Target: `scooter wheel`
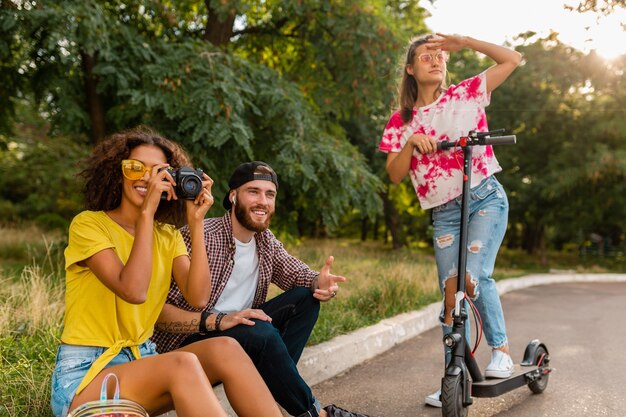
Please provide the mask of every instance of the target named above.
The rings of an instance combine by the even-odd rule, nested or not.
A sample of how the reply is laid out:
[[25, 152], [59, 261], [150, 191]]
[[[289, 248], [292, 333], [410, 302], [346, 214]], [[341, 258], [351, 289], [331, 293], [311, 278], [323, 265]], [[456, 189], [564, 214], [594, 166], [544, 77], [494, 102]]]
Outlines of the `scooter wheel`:
[[[528, 384], [529, 389], [535, 394], [539, 394], [543, 392], [546, 388], [548, 384], [549, 378], [549, 373], [543, 375], [537, 379], [533, 381]], [[540, 360], [542, 366], [547, 365], [549, 360], [548, 355], [546, 351], [543, 346], [539, 346], [536, 353], [535, 361], [535, 365], [540, 365]]]
[[463, 374], [457, 375], [446, 375], [442, 382], [441, 400], [442, 402], [442, 417], [466, 417], [468, 413], [468, 408], [463, 406]]

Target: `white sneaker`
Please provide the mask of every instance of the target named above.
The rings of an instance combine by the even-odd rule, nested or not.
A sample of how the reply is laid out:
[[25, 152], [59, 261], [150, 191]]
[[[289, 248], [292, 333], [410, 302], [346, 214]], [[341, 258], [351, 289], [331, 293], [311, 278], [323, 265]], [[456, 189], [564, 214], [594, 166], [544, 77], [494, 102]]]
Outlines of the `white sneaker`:
[[441, 408], [442, 406], [441, 400], [440, 398], [441, 394], [441, 390], [437, 390], [437, 391], [425, 397], [425, 402], [426, 404], [434, 407]]
[[511, 376], [514, 369], [514, 365], [510, 355], [500, 350], [494, 349], [492, 352], [491, 361], [487, 367], [485, 371], [485, 376], [488, 378], [507, 378]]

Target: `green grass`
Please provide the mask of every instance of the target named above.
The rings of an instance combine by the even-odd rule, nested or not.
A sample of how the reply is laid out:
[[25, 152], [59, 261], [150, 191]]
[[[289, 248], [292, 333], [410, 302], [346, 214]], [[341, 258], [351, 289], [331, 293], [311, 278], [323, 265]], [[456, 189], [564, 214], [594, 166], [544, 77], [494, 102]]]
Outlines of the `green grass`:
[[65, 236], [59, 232], [44, 232], [32, 225], [28, 225], [20, 228], [10, 227], [0, 227], [0, 277], [19, 277], [22, 271], [26, 266], [35, 264], [40, 265], [44, 265], [49, 271], [51, 267], [50, 262], [59, 260], [62, 255], [62, 250], [65, 245]]
[[[291, 253], [304, 261], [316, 270], [320, 269], [328, 256], [333, 255], [335, 260], [330, 272], [347, 277], [347, 281], [341, 284], [337, 297], [329, 302], [323, 303], [319, 319], [309, 342], [310, 345], [319, 343], [339, 335], [376, 323], [385, 318], [391, 317], [400, 313], [417, 309], [439, 299], [435, 263], [431, 254], [406, 251], [393, 251], [378, 243], [343, 240], [307, 240], [302, 244], [288, 249]], [[269, 296], [279, 291], [275, 290]]]
[[[33, 227], [18, 229], [0, 228], [0, 348], [0, 416], [15, 417], [33, 416], [50, 417], [50, 379], [61, 332], [64, 301], [63, 249], [66, 243], [64, 235], [44, 233]], [[316, 269], [320, 269], [329, 255], [336, 257], [331, 272], [347, 277], [336, 298], [324, 304], [309, 344], [316, 344], [401, 313], [418, 309], [439, 299], [436, 270], [432, 249], [404, 249], [394, 251], [381, 243], [342, 239], [338, 240], [308, 240], [287, 246], [289, 251]], [[589, 257], [579, 260], [576, 253], [548, 253], [549, 264], [541, 265], [537, 256], [531, 256], [519, 251], [503, 250], [497, 261], [495, 278], [499, 279], [558, 269], [575, 270], [579, 272], [624, 272], [623, 259]], [[276, 295], [280, 290], [273, 286], [269, 296]]]
[[51, 274], [46, 274], [43, 267], [27, 266], [18, 279], [4, 278], [0, 281], [0, 383], [0, 416], [50, 416], [50, 379], [55, 357], [55, 350], [59, 343], [63, 310], [63, 287], [59, 280]]
[[64, 296], [62, 250], [64, 239], [60, 234], [44, 234], [32, 226], [20, 230], [9, 228], [0, 229], [0, 310], [0, 416], [51, 416], [50, 402], [50, 379], [60, 335], [64, 303]]

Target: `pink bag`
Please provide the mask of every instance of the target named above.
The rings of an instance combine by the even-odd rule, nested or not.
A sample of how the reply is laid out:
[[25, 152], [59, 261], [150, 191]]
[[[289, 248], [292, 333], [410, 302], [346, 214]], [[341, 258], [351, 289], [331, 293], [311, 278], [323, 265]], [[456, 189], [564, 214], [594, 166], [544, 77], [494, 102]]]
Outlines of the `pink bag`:
[[[69, 413], [67, 417], [149, 417], [149, 415], [143, 407], [134, 401], [119, 399], [119, 382], [117, 377], [114, 373], [110, 373], [105, 376], [101, 389], [100, 401], [93, 401], [82, 404]], [[110, 377], [115, 377], [116, 387], [113, 399], [107, 399], [107, 384]]]

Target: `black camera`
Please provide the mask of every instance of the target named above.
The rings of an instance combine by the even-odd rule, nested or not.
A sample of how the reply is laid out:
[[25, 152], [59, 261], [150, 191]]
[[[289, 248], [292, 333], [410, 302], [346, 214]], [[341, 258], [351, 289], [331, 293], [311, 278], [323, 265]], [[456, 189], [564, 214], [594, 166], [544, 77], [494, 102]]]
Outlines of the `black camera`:
[[[178, 198], [190, 200], [194, 200], [200, 193], [203, 187], [202, 181], [203, 175], [203, 171], [200, 169], [194, 169], [190, 167], [184, 167], [176, 168], [169, 167], [161, 169], [166, 169], [172, 177], [175, 183], [175, 192]], [[161, 196], [162, 200], [167, 198], [167, 193], [164, 192]]]

